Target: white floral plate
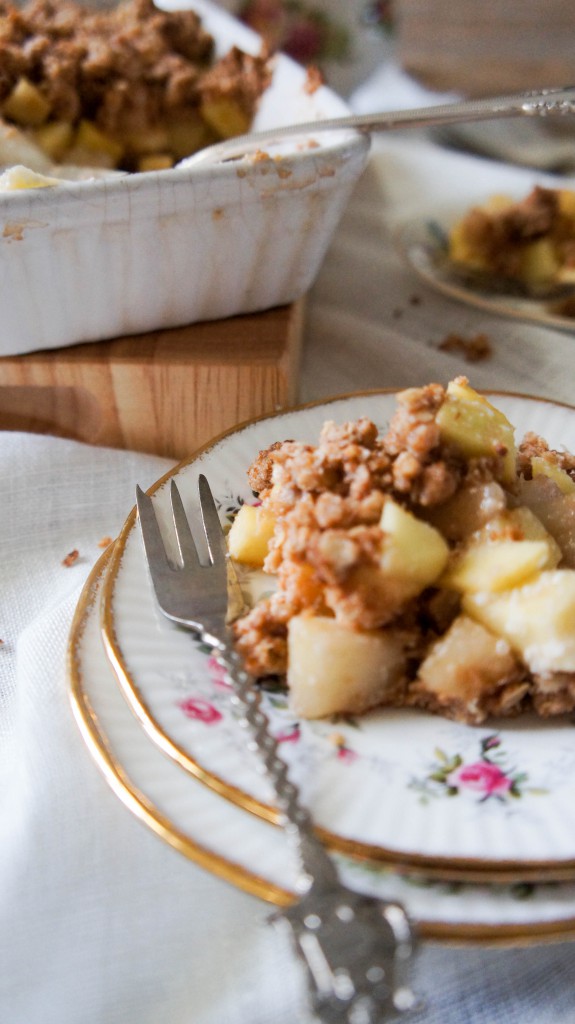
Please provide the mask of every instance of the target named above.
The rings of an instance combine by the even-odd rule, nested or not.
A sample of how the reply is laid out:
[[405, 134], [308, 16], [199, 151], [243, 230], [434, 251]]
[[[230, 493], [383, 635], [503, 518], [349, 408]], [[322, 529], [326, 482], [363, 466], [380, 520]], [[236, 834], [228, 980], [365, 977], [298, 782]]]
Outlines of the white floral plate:
[[[421, 712], [383, 710], [345, 721], [297, 721], [282, 692], [267, 692], [263, 701], [283, 754], [327, 845], [359, 857], [377, 858], [437, 875], [475, 879], [490, 875], [499, 879], [575, 879], [575, 727], [569, 719], [543, 721], [531, 717], [490, 723], [485, 727], [470, 727]], [[192, 635], [168, 622], [159, 612], [154, 601], [134, 511], [117, 541], [103, 591], [102, 615], [105, 644], [121, 686], [148, 733], [161, 748], [202, 781], [237, 804], [271, 821], [278, 821], [268, 781], [259, 772], [255, 756], [245, 751], [243, 733], [233, 718], [228, 691], [208, 654]], [[175, 476], [188, 509], [194, 510], [198, 472], [206, 473], [225, 519], [242, 500], [254, 500], [244, 472], [260, 449], [281, 438], [316, 440], [325, 419], [344, 421], [366, 415], [383, 428], [396, 405], [393, 393], [372, 393], [344, 398], [256, 421], [231, 432], [160, 480], [152, 489], [160, 521], [168, 522], [169, 478]], [[494, 398], [522, 435], [528, 428], [540, 432], [553, 444], [575, 448], [575, 410], [535, 399], [508, 395]]]
[[[286, 905], [294, 899], [296, 871], [290, 847], [280, 830], [243, 811], [193, 779], [151, 742], [126, 704], [101, 644], [98, 610], [102, 579], [110, 551], [99, 560], [84, 588], [71, 629], [68, 660], [70, 696], [75, 717], [88, 749], [110, 786], [125, 806], [160, 838], [205, 869], [236, 886], [275, 905]], [[553, 883], [534, 885], [446, 884], [417, 877], [401, 877], [379, 862], [358, 862], [336, 853], [336, 861], [343, 880], [356, 889], [385, 898], [402, 900], [417, 923], [422, 938], [444, 941], [496, 943], [506, 945], [565, 939], [575, 935], [575, 884]]]
[[465, 277], [464, 273], [455, 269], [447, 257], [447, 232], [452, 221], [457, 219], [457, 215], [452, 218], [443, 215], [440, 220], [433, 217], [417, 219], [403, 226], [397, 233], [397, 245], [405, 260], [421, 279], [438, 291], [451, 298], [486, 311], [564, 331], [575, 332], [575, 317], [563, 315], [558, 311], [558, 300], [541, 300], [513, 293], [502, 284], [498, 290], [486, 284], [480, 284], [471, 276]]

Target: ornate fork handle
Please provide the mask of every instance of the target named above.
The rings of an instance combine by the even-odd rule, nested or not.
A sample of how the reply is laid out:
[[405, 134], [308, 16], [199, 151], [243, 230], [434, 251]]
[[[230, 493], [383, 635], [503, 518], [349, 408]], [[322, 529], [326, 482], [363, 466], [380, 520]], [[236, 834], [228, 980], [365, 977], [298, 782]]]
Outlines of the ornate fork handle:
[[315, 835], [308, 811], [301, 805], [298, 789], [287, 775], [287, 766], [278, 754], [278, 746], [261, 705], [260, 694], [233, 645], [228, 623], [233, 613], [239, 585], [230, 561], [215, 502], [206, 478], [201, 474], [198, 481], [202, 519], [209, 560], [201, 563], [179, 491], [173, 481], [171, 489], [172, 516], [181, 563], [175, 564], [168, 558], [150, 497], [138, 488], [137, 499], [144, 546], [158, 603], [166, 617], [197, 634], [214, 650], [214, 656], [225, 671], [232, 686], [232, 699], [241, 713], [240, 721], [251, 734], [251, 744], [257, 751], [273, 785], [286, 832], [297, 848], [301, 869], [297, 887], [301, 900], [276, 916], [288, 926], [296, 952], [305, 965], [312, 1010], [324, 1024], [384, 1024], [391, 1014], [412, 1007], [415, 999], [405, 979], [414, 944], [410, 922], [401, 905], [361, 895], [341, 884], [334, 864]]
[[232, 703], [241, 711], [240, 724], [250, 731], [253, 745], [258, 751], [275, 791], [277, 803], [283, 815], [285, 832], [295, 841], [303, 870], [298, 881], [298, 891], [304, 894], [302, 899], [275, 916], [288, 925], [297, 955], [306, 967], [309, 994], [313, 1011], [325, 1024], [382, 1024], [387, 1015], [412, 1008], [415, 1000], [407, 979], [407, 968], [413, 952], [414, 938], [409, 920], [400, 904], [376, 900], [349, 889], [340, 882], [333, 862], [314, 833], [310, 815], [300, 802], [298, 787], [288, 778], [286, 763], [277, 754], [278, 744], [268, 728], [268, 719], [261, 707], [260, 694], [228, 635], [217, 637], [211, 629], [207, 638], [214, 646], [214, 656], [226, 672], [233, 688]]
[[573, 89], [559, 91], [551, 90], [540, 92], [534, 92], [526, 94], [522, 109], [523, 113], [528, 116], [546, 116], [550, 114], [566, 115], [575, 113], [575, 93]]
[[299, 137], [320, 132], [351, 128], [370, 134], [395, 129], [422, 128], [518, 116], [546, 116], [550, 114], [562, 115], [575, 113], [575, 87], [534, 90], [496, 97], [490, 97], [429, 106], [420, 108], [354, 114], [279, 127], [232, 138], [204, 148], [182, 162], [181, 166], [192, 168], [198, 164], [235, 159], [291, 137]]
[[267, 717], [261, 707], [260, 693], [252, 678], [243, 666], [242, 656], [234, 649], [230, 638], [220, 640], [214, 652], [216, 659], [226, 672], [233, 687], [232, 705], [241, 710], [240, 724], [249, 729], [253, 738], [253, 744], [258, 751], [275, 791], [277, 804], [284, 818], [284, 830], [297, 843], [299, 857], [303, 870], [298, 886], [299, 892], [306, 892], [320, 873], [325, 877], [331, 876], [336, 881], [337, 876], [333, 863], [314, 834], [311, 818], [306, 808], [301, 805], [298, 788], [288, 777], [288, 769], [284, 760], [278, 756], [278, 744], [269, 730]]

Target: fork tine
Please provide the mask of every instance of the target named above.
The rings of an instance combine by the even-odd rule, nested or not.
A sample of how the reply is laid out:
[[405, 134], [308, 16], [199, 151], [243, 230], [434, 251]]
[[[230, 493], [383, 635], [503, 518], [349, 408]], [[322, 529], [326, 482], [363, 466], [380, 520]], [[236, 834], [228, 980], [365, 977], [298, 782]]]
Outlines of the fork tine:
[[228, 605], [226, 619], [228, 625], [246, 610], [246, 603], [232, 559], [228, 555], [228, 551], [224, 532], [219, 517], [217, 509], [209, 483], [204, 475], [200, 474], [198, 481], [202, 519], [210, 556], [212, 560], [212, 571], [218, 570], [221, 578], [226, 580], [228, 599]]
[[174, 480], [172, 480], [170, 492], [173, 520], [178, 547], [183, 565], [199, 565], [199, 558], [197, 549], [185, 510], [179, 490]]
[[151, 497], [138, 486], [136, 488], [136, 499], [141, 528], [141, 532], [148, 564], [160, 568], [170, 569], [170, 566], [154, 509]]
[[205, 475], [200, 474], [198, 481], [201, 513], [209, 551], [213, 565], [220, 565], [225, 564], [227, 557], [227, 552], [225, 540], [217, 509], [209, 483]]

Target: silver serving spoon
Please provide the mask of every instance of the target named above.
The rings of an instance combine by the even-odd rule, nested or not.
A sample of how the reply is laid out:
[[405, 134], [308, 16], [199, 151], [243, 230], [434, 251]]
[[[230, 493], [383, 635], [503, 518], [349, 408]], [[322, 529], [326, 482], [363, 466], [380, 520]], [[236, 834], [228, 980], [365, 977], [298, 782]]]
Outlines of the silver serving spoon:
[[223, 162], [239, 159], [290, 138], [308, 139], [320, 132], [348, 129], [355, 129], [367, 134], [383, 131], [413, 127], [427, 127], [517, 116], [545, 116], [551, 114], [575, 114], [575, 86], [526, 92], [499, 97], [473, 100], [413, 109], [345, 116], [295, 124], [251, 133], [220, 142], [199, 151], [181, 162], [179, 167], [190, 167], [205, 163]]

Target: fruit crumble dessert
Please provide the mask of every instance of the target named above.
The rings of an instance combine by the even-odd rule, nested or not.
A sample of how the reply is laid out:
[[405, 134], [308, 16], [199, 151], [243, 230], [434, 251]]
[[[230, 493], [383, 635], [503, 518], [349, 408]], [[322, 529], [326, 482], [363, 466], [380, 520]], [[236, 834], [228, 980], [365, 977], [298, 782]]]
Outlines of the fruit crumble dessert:
[[493, 196], [486, 204], [473, 207], [450, 229], [448, 243], [448, 255], [454, 266], [494, 285], [499, 281], [500, 286], [514, 286], [530, 295], [544, 297], [563, 287], [575, 285], [575, 191], [536, 186], [523, 200], [515, 201], [505, 196]]
[[6, 134], [5, 146], [13, 149], [21, 132], [23, 151], [33, 143], [53, 163], [135, 171], [165, 169], [212, 142], [249, 131], [260, 97], [271, 81], [270, 61], [266, 56], [251, 56], [236, 48], [216, 60], [213, 39], [204, 29], [194, 10], [162, 11], [150, 0], [126, 0], [113, 9], [103, 11], [86, 8], [69, 0], [30, 0], [22, 7], [0, 0], [0, 116], [13, 132]]
[[316, 445], [285, 439], [260, 452], [247, 473], [259, 503], [241, 505], [228, 537], [231, 558], [258, 567], [275, 580], [275, 589], [234, 623], [235, 642], [255, 678], [275, 676], [285, 680], [293, 712], [308, 719], [342, 713], [359, 714], [380, 705], [421, 708], [469, 723], [480, 723], [489, 716], [509, 716], [530, 709], [545, 717], [575, 709], [575, 455], [551, 449], [542, 438], [530, 432], [516, 445], [513, 427], [504, 414], [472, 388], [464, 376], [444, 386], [432, 384], [399, 392], [396, 410], [383, 436], [367, 417], [341, 424], [325, 422]]

